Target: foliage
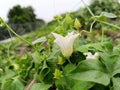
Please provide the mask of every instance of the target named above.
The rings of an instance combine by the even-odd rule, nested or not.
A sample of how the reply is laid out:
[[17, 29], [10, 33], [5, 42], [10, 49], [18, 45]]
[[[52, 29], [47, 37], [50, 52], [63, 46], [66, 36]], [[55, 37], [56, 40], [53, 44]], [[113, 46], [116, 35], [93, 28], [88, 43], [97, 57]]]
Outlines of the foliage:
[[[111, 18], [107, 18], [106, 21], [107, 21], [120, 26], [120, 24], [116, 22], [119, 22], [120, 14], [120, 6], [119, 8], [120, 4], [118, 1], [119, 0], [91, 0], [91, 5], [90, 3], [89, 8], [95, 16], [99, 16], [103, 13], [106, 12], [111, 13], [117, 16], [118, 17]], [[83, 29], [87, 30], [89, 29], [91, 24], [92, 24], [91, 18], [91, 14], [89, 12], [86, 8], [80, 8], [80, 9], [72, 13], [75, 17], [76, 17], [81, 21], [82, 27]], [[101, 29], [101, 24], [97, 23], [94, 23], [93, 28], [99, 30]], [[106, 25], [107, 29], [110, 29], [111, 31], [111, 28], [107, 26]]]
[[[114, 13], [105, 12], [98, 16], [92, 16], [91, 19], [93, 23], [97, 23], [101, 24], [102, 29], [101, 30], [102, 33], [100, 35], [99, 31], [94, 31], [92, 23], [89, 31], [82, 29], [83, 24], [76, 18], [72, 15], [68, 13], [64, 16], [54, 16], [55, 20], [49, 23], [45, 26], [42, 29], [44, 33], [37, 31], [34, 35], [30, 34], [27, 38], [23, 38], [17, 34], [9, 27], [5, 21], [0, 18], [0, 21], [3, 27], [8, 29], [8, 31], [16, 35], [16, 37], [22, 40], [27, 43], [20, 43], [19, 45], [19, 40], [5, 44], [0, 44], [0, 55], [1, 53], [0, 62], [0, 89], [7, 90], [21, 90], [25, 89], [34, 90], [119, 90], [120, 86], [120, 45], [119, 41], [114, 41], [104, 33], [104, 28], [106, 28], [104, 24], [110, 25], [114, 31], [114, 28], [119, 29], [119, 27], [113, 24], [106, 22], [106, 19], [116, 17]], [[70, 52], [63, 52], [67, 47]], [[67, 56], [65, 55], [71, 53]]]
[[118, 1], [119, 0], [106, 0], [108, 1], [104, 0], [93, 0], [92, 3], [89, 8], [90, 8], [95, 15], [100, 15], [102, 11], [103, 12], [109, 12], [113, 13], [117, 15], [119, 15], [120, 11], [119, 13], [120, 8], [119, 5], [120, 5]]
[[[120, 52], [119, 51], [119, 45], [113, 47], [112, 43], [107, 41], [105, 38], [101, 38], [102, 42], [99, 42], [99, 39], [95, 38], [96, 39], [96, 43], [93, 42], [89, 43], [88, 39], [91, 39], [91, 37], [83, 38], [85, 37], [78, 37], [74, 43], [74, 49], [72, 55], [68, 58], [64, 56], [65, 55], [61, 53], [61, 48], [55, 44], [53, 43], [54, 37], [50, 34], [46, 36], [42, 36], [41, 38], [37, 39], [31, 43], [23, 39], [26, 42], [31, 46], [33, 47], [31, 52], [29, 52], [19, 58], [13, 57], [11, 57], [12, 53], [10, 51], [6, 52], [8, 56], [6, 57], [9, 57], [3, 60], [1, 57], [1, 63], [0, 65], [1, 73], [0, 83], [1, 89], [8, 90], [8, 86], [12, 90], [22, 90], [23, 88], [27, 88], [28, 84], [33, 80], [35, 80], [35, 83], [31, 86], [31, 90], [39, 89], [46, 90], [56, 90], [54, 89], [63, 90], [95, 90], [99, 87], [103, 90], [109, 89], [115, 90], [119, 90], [119, 74], [120, 72], [119, 57]], [[56, 23], [56, 28], [52, 29], [54, 30], [53, 32], [61, 34], [65, 37], [68, 32], [74, 31], [73, 30], [75, 27], [77, 30], [73, 32], [75, 32], [81, 34], [81, 36], [83, 31], [79, 32], [79, 29], [81, 26], [80, 22], [76, 19], [73, 19], [71, 15], [67, 13], [65, 17], [56, 16], [55, 19], [58, 23], [57, 25]], [[91, 53], [94, 55], [96, 53], [100, 53], [98, 57], [93, 59], [87, 58], [87, 56], [83, 53], [87, 53], [87, 52]], [[7, 27], [9, 31], [14, 33], [15, 34], [10, 27], [6, 26], [7, 24], [3, 21], [1, 19], [1, 23], [2, 23]], [[93, 34], [95, 34], [91, 32], [91, 33], [87, 32], [88, 36]], [[83, 42], [82, 44], [83, 40], [84, 38], [84, 44]], [[1, 54], [4, 51], [2, 50]], [[98, 19], [99, 21], [99, 18], [95, 18]], [[17, 36], [20, 38], [22, 37]], [[72, 35], [72, 33], [71, 34], [68, 35]]]
[[36, 20], [36, 16], [32, 7], [31, 6], [23, 8], [19, 5], [14, 6], [12, 9], [11, 8], [8, 14], [8, 23], [14, 23], [15, 24], [29, 22], [34, 22]]

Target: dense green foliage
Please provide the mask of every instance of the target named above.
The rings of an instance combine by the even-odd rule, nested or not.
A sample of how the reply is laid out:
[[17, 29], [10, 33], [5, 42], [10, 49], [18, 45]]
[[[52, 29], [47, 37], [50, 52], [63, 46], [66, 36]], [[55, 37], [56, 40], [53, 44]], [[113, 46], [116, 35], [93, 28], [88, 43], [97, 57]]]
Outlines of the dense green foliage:
[[[116, 15], [117, 16], [117, 20], [116, 17], [112, 18], [107, 18], [107, 21], [120, 26], [120, 24], [116, 22], [119, 22], [120, 20], [120, 2], [119, 4], [118, 0], [91, 0], [91, 4], [89, 6], [90, 9], [95, 16], [99, 16], [103, 14], [104, 14], [104, 12], [112, 13]], [[80, 8], [80, 9], [72, 13], [73, 15], [74, 16], [80, 20], [83, 26], [82, 25], [83, 29], [89, 30], [87, 29], [89, 29], [91, 24], [92, 24], [91, 15], [89, 11], [88, 12], [87, 8]], [[102, 28], [101, 27], [100, 24], [96, 23], [95, 23], [93, 27], [93, 28], [98, 30]], [[109, 27], [106, 28], [111, 30], [111, 28]]]
[[[24, 38], [15, 33], [0, 17], [1, 26], [8, 29], [8, 31], [14, 33], [18, 39], [14, 41], [7, 43], [0, 43], [0, 55], [1, 53], [0, 62], [0, 89], [7, 90], [64, 90], [120, 90], [120, 41], [118, 31], [120, 27], [112, 23], [115, 19], [116, 24], [119, 19], [118, 15], [111, 12], [105, 12], [99, 15], [90, 16], [90, 19], [86, 16], [81, 16], [76, 18], [75, 13], [70, 14], [68, 13], [62, 16], [55, 16], [53, 21], [45, 25], [41, 28], [34, 32], [29, 34]], [[95, 28], [98, 24], [100, 27]], [[67, 48], [65, 52], [64, 50]], [[115, 0], [110, 0], [113, 1]], [[89, 27], [88, 25], [89, 22]]]
[[20, 5], [17, 5], [15, 6], [11, 9], [10, 10], [8, 13], [8, 23], [12, 23], [16, 24], [21, 23], [19, 24], [29, 22], [34, 22], [36, 20], [36, 16], [32, 7], [31, 6], [25, 7], [22, 8]]

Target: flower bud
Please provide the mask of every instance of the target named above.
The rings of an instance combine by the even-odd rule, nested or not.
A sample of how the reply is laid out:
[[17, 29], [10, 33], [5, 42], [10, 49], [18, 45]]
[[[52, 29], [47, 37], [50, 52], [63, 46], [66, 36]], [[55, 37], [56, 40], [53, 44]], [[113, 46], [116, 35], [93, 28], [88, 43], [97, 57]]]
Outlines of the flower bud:
[[63, 65], [64, 63], [64, 62], [61, 56], [58, 56], [58, 63], [59, 65]]
[[55, 69], [55, 72], [53, 74], [55, 79], [61, 79], [59, 78], [63, 77], [62, 73], [63, 72], [57, 69]]

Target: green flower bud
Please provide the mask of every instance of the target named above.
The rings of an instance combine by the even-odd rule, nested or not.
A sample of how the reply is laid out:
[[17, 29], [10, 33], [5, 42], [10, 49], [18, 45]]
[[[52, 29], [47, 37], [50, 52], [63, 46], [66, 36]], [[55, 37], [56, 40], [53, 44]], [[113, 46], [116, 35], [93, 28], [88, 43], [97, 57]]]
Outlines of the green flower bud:
[[76, 18], [74, 23], [74, 27], [77, 29], [78, 29], [82, 26], [77, 18]]
[[59, 65], [63, 65], [64, 63], [64, 62], [61, 56], [58, 56], [58, 63]]
[[19, 69], [19, 65], [17, 64], [13, 64], [13, 66], [15, 71]]
[[55, 72], [53, 74], [55, 79], [61, 79], [59, 78], [63, 77], [62, 73], [63, 72], [57, 69], [55, 69]]

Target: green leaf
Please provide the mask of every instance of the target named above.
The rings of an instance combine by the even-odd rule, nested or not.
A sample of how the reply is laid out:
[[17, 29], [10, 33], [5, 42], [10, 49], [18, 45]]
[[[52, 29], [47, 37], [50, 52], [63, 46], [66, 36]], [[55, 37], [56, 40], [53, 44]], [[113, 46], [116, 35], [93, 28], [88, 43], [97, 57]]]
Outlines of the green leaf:
[[25, 87], [24, 86], [22, 82], [18, 79], [13, 79], [15, 80], [10, 80], [6, 81], [6, 82], [3, 87], [3, 90], [24, 90]]
[[96, 20], [96, 18], [99, 22], [99, 20], [102, 21], [106, 21], [106, 17], [103, 15], [99, 15], [101, 16], [96, 16], [91, 19]]
[[114, 64], [113, 62], [113, 69], [112, 76], [113, 76], [120, 73], [120, 58], [118, 58], [115, 62]]
[[120, 78], [112, 78], [113, 85], [112, 90], [120, 90]]
[[40, 55], [39, 52], [35, 51], [32, 55], [33, 59], [35, 63], [41, 64], [42, 60]]
[[112, 76], [112, 77], [120, 73], [120, 57], [117, 55], [105, 53], [101, 53], [100, 56], [102, 58], [103, 62], [108, 70], [110, 76]]
[[46, 37], [44, 36], [40, 38], [39, 38], [32, 42], [32, 44], [35, 44], [47, 41]]
[[47, 90], [52, 86], [49, 84], [37, 83], [35, 84], [34, 84], [30, 90]]
[[98, 60], [83, 60], [85, 61], [81, 61], [77, 67], [76, 68], [76, 69], [71, 72], [70, 77], [74, 79], [84, 81], [88, 81], [98, 83], [104, 85], [108, 85], [110, 82], [110, 78], [108, 74], [106, 73], [106, 69], [102, 63]]
[[110, 81], [110, 80], [107, 74], [104, 73], [99, 71], [93, 70], [89, 70], [89, 71], [78, 73], [76, 73], [70, 76], [73, 76], [71, 78], [78, 80], [87, 81], [98, 83], [104, 85], [108, 85]]
[[70, 90], [87, 90], [91, 88], [92, 86], [93, 88], [94, 83], [88, 82], [76, 81], [76, 82], [72, 89]]
[[[60, 49], [58, 45], [54, 44], [53, 45], [52, 52], [50, 56], [47, 58], [50, 62], [55, 59], [57, 59], [57, 57], [58, 57], [60, 53]], [[51, 61], [51, 59], [52, 59], [52, 60]]]
[[94, 50], [101, 51], [102, 52], [106, 50], [111, 52], [112, 50], [113, 52], [113, 46], [111, 42], [104, 42], [102, 43], [96, 43], [88, 44], [80, 46], [77, 48], [76, 47], [76, 51], [84, 52], [88, 52], [88, 50]]
[[58, 89], [59, 90], [70, 90], [71, 88], [72, 85], [73, 87], [74, 81], [65, 76], [64, 77], [60, 77], [62, 78], [58, 80], [59, 79], [55, 80], [55, 85]]
[[76, 49], [77, 51], [84, 52], [88, 52], [88, 50], [93, 50], [104, 51], [104, 50], [101, 43], [92, 43], [94, 44], [89, 44], [80, 46], [77, 48]]
[[6, 68], [5, 71], [6, 71], [6, 75], [4, 77], [7, 79], [13, 77], [15, 74], [15, 72], [11, 70]]
[[71, 24], [73, 21], [73, 20], [70, 15], [69, 12], [67, 15], [66, 13], [65, 19], [64, 19], [67, 24]]
[[65, 72], [65, 76], [66, 75], [71, 72], [71, 71], [75, 69], [75, 66], [72, 64], [68, 64], [64, 67], [63, 72], [64, 74]]
[[108, 88], [110, 87], [99, 84], [96, 84], [91, 88], [89, 89], [92, 90], [112, 90]]
[[3, 86], [6, 82], [6, 80], [12, 78], [15, 74], [16, 73], [11, 70], [7, 68], [5, 68], [5, 72], [6, 71], [1, 77], [0, 75], [0, 84], [2, 81], [2, 89], [3, 87]]
[[7, 90], [12, 87], [11, 86], [10, 84], [12, 83], [12, 80], [6, 80], [8, 81], [4, 81], [3, 84], [2, 89]]
[[76, 48], [76, 51], [84, 52], [88, 52], [88, 46], [86, 45], [81, 45], [83, 46], [78, 46], [80, 47]]
[[55, 18], [53, 19], [58, 20], [60, 20], [64, 17], [57, 15], [53, 17]]
[[107, 50], [108, 51], [112, 52], [113, 50], [113, 46], [111, 42], [105, 42], [101, 43], [103, 47], [105, 47]]
[[41, 82], [42, 81], [46, 78], [46, 76], [50, 71], [50, 69], [47, 65], [45, 60], [41, 71], [40, 72], [39, 78]]
[[99, 51], [104, 51], [104, 49], [102, 47], [101, 43], [96, 43], [92, 44], [89, 44], [89, 49], [93, 49], [92, 48]]
[[106, 16], [108, 18], [117, 18], [117, 16], [115, 14], [106, 12], [103, 12], [102, 15]]
[[100, 16], [99, 19], [101, 21], [106, 21], [106, 17], [104, 16]]

